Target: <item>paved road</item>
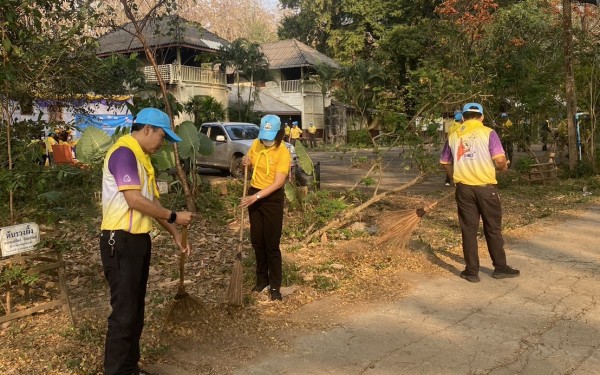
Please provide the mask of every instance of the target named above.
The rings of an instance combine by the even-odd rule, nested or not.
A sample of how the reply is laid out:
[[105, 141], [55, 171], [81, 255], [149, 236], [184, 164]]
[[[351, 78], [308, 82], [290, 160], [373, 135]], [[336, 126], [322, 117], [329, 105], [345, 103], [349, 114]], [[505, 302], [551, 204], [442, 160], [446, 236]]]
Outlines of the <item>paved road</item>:
[[[600, 374], [600, 250], [599, 239], [600, 208], [596, 207], [559, 225], [541, 229], [537, 235], [526, 240], [508, 239], [509, 263], [522, 271], [521, 278], [498, 280], [491, 278], [492, 267], [488, 257], [482, 257], [483, 270], [480, 284], [471, 284], [457, 277], [441, 278], [423, 282], [406, 298], [395, 303], [375, 306], [368, 312], [348, 317], [340, 328], [300, 337], [293, 342], [288, 353], [271, 353], [253, 364], [236, 370], [237, 375], [283, 374], [288, 375], [330, 374], [337, 375], [365, 374], [372, 375], [426, 374], [445, 375], [483, 374], [498, 375], [520, 374], [533, 375], [569, 374], [578, 375]], [[458, 263], [454, 267], [462, 269]]]
[[[320, 163], [321, 173], [321, 188], [330, 190], [347, 189], [359, 182], [368, 172], [376, 157], [372, 150], [356, 150], [345, 152], [308, 152], [314, 164]], [[370, 174], [375, 181], [380, 180], [378, 188], [379, 192], [390, 190], [414, 178], [418, 173], [409, 162], [404, 161], [405, 152], [400, 148], [394, 148], [383, 156], [384, 172]], [[437, 189], [444, 185], [444, 177], [441, 168], [438, 175], [430, 176], [428, 180], [419, 186], [420, 191]], [[219, 181], [231, 178], [219, 171], [207, 168], [200, 168], [199, 173], [211, 181]], [[374, 191], [374, 184], [370, 187], [360, 183], [359, 188]]]

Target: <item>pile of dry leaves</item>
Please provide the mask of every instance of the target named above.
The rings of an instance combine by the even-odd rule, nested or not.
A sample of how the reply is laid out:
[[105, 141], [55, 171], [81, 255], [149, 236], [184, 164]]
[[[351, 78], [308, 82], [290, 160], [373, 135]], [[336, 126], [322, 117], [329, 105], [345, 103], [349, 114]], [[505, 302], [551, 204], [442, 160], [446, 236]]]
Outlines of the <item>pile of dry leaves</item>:
[[[178, 279], [178, 255], [168, 236], [161, 232], [155, 237], [147, 300], [146, 327], [142, 338], [144, 363], [167, 363], [195, 374], [228, 374], [235, 368], [252, 361], [263, 351], [285, 350], [289, 339], [301, 333], [326, 329], [335, 323], [335, 316], [370, 303], [397, 300], [407, 293], [419, 279], [434, 277], [453, 277], [460, 271], [450, 264], [461, 260], [460, 235], [453, 199], [443, 200], [420, 221], [406, 250], [373, 247], [380, 212], [392, 209], [422, 207], [448, 193], [443, 187], [435, 191], [403, 193], [385, 199], [359, 214], [354, 223], [327, 236], [327, 241], [307, 245], [283, 238], [284, 270], [287, 286], [283, 288], [284, 302], [270, 302], [265, 294], [251, 293], [254, 267], [250, 245], [245, 242], [245, 305], [240, 308], [230, 307], [223, 302], [238, 241], [238, 222], [234, 220], [225, 226], [199, 219], [189, 230], [193, 253], [186, 264], [186, 290], [201, 301], [204, 309], [200, 319], [192, 322], [165, 322], [164, 315], [176, 292]], [[98, 250], [97, 228], [76, 223], [64, 223], [60, 230], [46, 235], [62, 237], [74, 246], [65, 256], [67, 277], [76, 323], [72, 328], [67, 314], [58, 308], [7, 323], [0, 332], [0, 345], [3, 349], [0, 361], [0, 374], [95, 374], [101, 372], [104, 336], [109, 308], [108, 289], [103, 277]], [[504, 222], [507, 234], [532, 222], [589, 204], [593, 196], [582, 195], [579, 182], [568, 181], [552, 186], [527, 187], [516, 184], [503, 190]], [[56, 290], [56, 284], [49, 278], [41, 280], [34, 286], [29, 298], [40, 299], [51, 290]], [[302, 217], [301, 213], [289, 211], [284, 225], [295, 225]], [[23, 308], [34, 303], [21, 296], [20, 301]]]

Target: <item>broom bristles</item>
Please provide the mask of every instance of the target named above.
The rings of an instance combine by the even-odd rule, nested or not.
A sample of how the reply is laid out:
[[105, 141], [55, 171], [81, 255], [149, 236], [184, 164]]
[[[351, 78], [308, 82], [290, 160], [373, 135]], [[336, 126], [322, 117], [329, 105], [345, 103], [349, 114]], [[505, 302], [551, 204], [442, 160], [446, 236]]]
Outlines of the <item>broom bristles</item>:
[[178, 291], [166, 314], [166, 320], [168, 321], [175, 322], [184, 321], [196, 318], [204, 314], [205, 310], [201, 302], [197, 299], [184, 291]]
[[243, 268], [241, 260], [237, 256], [232, 269], [232, 272], [229, 285], [227, 292], [226, 299], [230, 305], [239, 306], [243, 305]]
[[382, 215], [380, 219], [380, 232], [381, 234], [376, 241], [376, 245], [383, 248], [393, 249], [396, 248], [404, 248], [408, 243], [412, 234], [422, 218], [418, 214], [417, 210], [413, 209], [403, 210], [390, 212]]

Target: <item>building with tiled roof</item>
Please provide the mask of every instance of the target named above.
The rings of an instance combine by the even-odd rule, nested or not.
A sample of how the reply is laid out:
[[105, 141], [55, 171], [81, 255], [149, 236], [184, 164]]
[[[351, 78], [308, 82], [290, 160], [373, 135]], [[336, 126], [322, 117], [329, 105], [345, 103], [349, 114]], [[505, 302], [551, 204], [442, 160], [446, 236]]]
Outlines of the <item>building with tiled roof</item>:
[[[204, 28], [199, 24], [189, 21], [177, 16], [171, 16], [158, 19], [149, 20], [144, 29], [150, 31], [144, 34], [150, 47], [163, 49], [174, 48], [180, 48], [184, 50], [183, 52], [192, 52], [196, 54], [200, 52], [217, 53], [221, 48], [230, 44], [229, 42]], [[137, 52], [143, 52], [143, 48], [138, 39], [133, 36], [134, 31], [132, 23], [128, 23], [122, 27], [102, 35], [98, 40], [99, 45], [98, 56], [103, 57], [113, 54]]]
[[[161, 76], [166, 83], [169, 90], [180, 103], [185, 103], [194, 95], [208, 95], [213, 97], [227, 108], [232, 97], [237, 101], [237, 96], [230, 95], [230, 90], [236, 90], [236, 86], [228, 89], [226, 73], [213, 69], [210, 63], [202, 64], [197, 61], [210, 61], [210, 56], [198, 59], [198, 55], [214, 55], [230, 43], [196, 24], [177, 16], [173, 16], [149, 21], [145, 27], [145, 35], [150, 46], [157, 50], [156, 57]], [[329, 94], [324, 99], [318, 82], [313, 79], [319, 65], [324, 64], [333, 68], [340, 68], [333, 59], [294, 39], [261, 44], [261, 49], [268, 61], [272, 77], [271, 81], [258, 83], [259, 97], [266, 94], [254, 103], [256, 112], [283, 114], [288, 121], [298, 121], [301, 128], [306, 129], [311, 121], [315, 124], [321, 136], [325, 127], [325, 108], [330, 105]], [[144, 67], [146, 81], [150, 83], [158, 83], [155, 71], [145, 57], [141, 44], [132, 34], [132, 24], [127, 24], [122, 27], [105, 34], [99, 38], [98, 56], [103, 57], [113, 54], [127, 54], [138, 51]], [[179, 121], [185, 120], [188, 115], [182, 115]]]
[[301, 111], [301, 117], [291, 119], [299, 121], [299, 126], [306, 130], [310, 123], [314, 123], [317, 129], [318, 137], [323, 137], [326, 127], [326, 108], [331, 105], [331, 99], [327, 93], [324, 99], [320, 84], [314, 78], [319, 65], [326, 65], [335, 69], [340, 68], [339, 64], [329, 57], [295, 39], [290, 39], [261, 44], [261, 50], [269, 62], [269, 67], [273, 80], [265, 83], [263, 90], [267, 91], [269, 95], [296, 108]]

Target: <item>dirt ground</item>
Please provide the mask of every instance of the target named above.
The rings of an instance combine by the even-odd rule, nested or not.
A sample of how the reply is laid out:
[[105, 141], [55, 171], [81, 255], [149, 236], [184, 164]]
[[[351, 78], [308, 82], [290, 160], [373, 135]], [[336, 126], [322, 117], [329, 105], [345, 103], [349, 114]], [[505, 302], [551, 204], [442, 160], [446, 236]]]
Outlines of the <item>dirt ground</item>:
[[[453, 199], [446, 199], [424, 217], [412, 235], [408, 248], [379, 248], [373, 245], [378, 233], [378, 218], [383, 211], [420, 207], [439, 199], [448, 192], [440, 183], [439, 188], [407, 192], [387, 198], [359, 214], [349, 226], [309, 245], [284, 239], [282, 246], [284, 261], [284, 302], [270, 302], [266, 294], [250, 293], [253, 282], [253, 261], [249, 244], [245, 243], [244, 276], [245, 300], [242, 308], [231, 307], [223, 303], [237, 241], [239, 222], [232, 220], [225, 226], [217, 226], [203, 219], [193, 224], [190, 237], [195, 250], [186, 264], [186, 290], [203, 304], [200, 318], [194, 321], [165, 322], [164, 316], [176, 293], [178, 256], [169, 238], [160, 233], [155, 239], [147, 299], [146, 325], [142, 339], [142, 365], [163, 375], [208, 374], [228, 374], [273, 352], [287, 352], [294, 337], [338, 327], [343, 317], [369, 310], [373, 304], [402, 299], [424, 280], [455, 277], [460, 270], [454, 265], [461, 262], [460, 234]], [[71, 326], [67, 315], [57, 308], [6, 324], [0, 333], [0, 344], [3, 348], [0, 369], [1, 374], [101, 374], [104, 335], [109, 308], [108, 288], [103, 278], [97, 246], [97, 227], [65, 223], [60, 233], [53, 233], [74, 245], [72, 251], [66, 253], [67, 275], [76, 323], [75, 327]], [[583, 193], [600, 194], [586, 181], [568, 180], [547, 186], [526, 186], [514, 175], [508, 175], [503, 185], [504, 226], [507, 234], [518, 234], [526, 237], [536, 230], [530, 225], [542, 219], [558, 218], [568, 210], [579, 210], [593, 203], [595, 196]], [[30, 291], [31, 300], [42, 297], [57, 286], [50, 280], [45, 280]], [[285, 226], [293, 226], [302, 214], [292, 212], [286, 218]], [[29, 303], [21, 295], [24, 308]], [[482, 256], [487, 256], [482, 242]]]

